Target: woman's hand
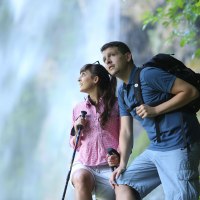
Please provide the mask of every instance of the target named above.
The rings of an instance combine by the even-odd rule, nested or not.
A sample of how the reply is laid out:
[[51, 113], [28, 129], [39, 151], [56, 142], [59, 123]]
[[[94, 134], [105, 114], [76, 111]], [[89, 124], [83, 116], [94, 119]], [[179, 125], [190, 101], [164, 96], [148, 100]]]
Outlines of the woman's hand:
[[119, 165], [120, 161], [120, 157], [119, 156], [115, 154], [113, 155], [108, 155], [107, 153], [107, 161], [109, 166], [111, 167], [115, 167]]
[[74, 128], [76, 133], [78, 133], [78, 131], [81, 125], [83, 127], [86, 125], [87, 121], [86, 119], [81, 116], [77, 117], [79, 118], [74, 122]]
[[[87, 122], [87, 120], [81, 116], [79, 116], [74, 123], [74, 126], [75, 134], [73, 142], [75, 146], [77, 138], [78, 131], [81, 125], [82, 127], [86, 126]], [[79, 138], [78, 146], [82, 145], [81, 144], [81, 141]]]

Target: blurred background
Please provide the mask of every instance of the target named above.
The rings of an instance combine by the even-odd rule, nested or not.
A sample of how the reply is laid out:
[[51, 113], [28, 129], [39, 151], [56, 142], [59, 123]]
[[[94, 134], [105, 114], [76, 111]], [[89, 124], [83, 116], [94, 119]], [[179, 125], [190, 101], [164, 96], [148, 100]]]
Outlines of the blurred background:
[[[169, 1], [157, 0], [103, 0], [99, 1], [87, 0], [0, 0], [0, 135], [0, 200], [61, 200], [73, 152], [69, 147], [69, 136], [71, 128], [71, 118], [73, 105], [84, 99], [85, 95], [80, 93], [77, 81], [79, 74], [79, 70], [85, 63], [92, 63], [98, 60], [102, 63], [100, 48], [104, 43], [115, 40], [120, 40], [127, 43], [131, 48], [135, 62], [139, 66], [153, 55], [160, 52], [167, 53], [175, 53], [175, 57], [182, 60], [195, 71], [200, 71], [199, 48], [200, 16], [199, 1], [192, 0], [189, 5], [180, 0]], [[138, 123], [134, 121], [136, 134], [135, 143], [135, 149], [130, 159], [142, 151], [148, 143], [145, 133]], [[144, 199], [149, 200], [164, 200], [161, 186]], [[69, 185], [65, 199], [73, 200], [73, 190]], [[165, 19], [165, 9], [174, 6], [172, 15]], [[187, 16], [187, 20], [183, 20], [184, 12]]]

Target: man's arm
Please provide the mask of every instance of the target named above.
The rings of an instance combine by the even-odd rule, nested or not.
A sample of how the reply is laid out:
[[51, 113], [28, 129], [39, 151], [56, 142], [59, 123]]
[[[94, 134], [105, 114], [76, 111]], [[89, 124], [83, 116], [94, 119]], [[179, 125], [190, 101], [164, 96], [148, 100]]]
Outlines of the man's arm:
[[122, 116], [121, 119], [120, 135], [119, 140], [119, 146], [120, 158], [120, 162], [119, 166], [113, 173], [110, 179], [111, 184], [113, 184], [115, 182], [115, 178], [117, 178], [125, 169], [129, 159], [129, 157], [132, 151], [133, 143], [133, 118], [130, 116]]
[[170, 112], [171, 111], [175, 110], [184, 106], [195, 99], [199, 96], [199, 92], [194, 86], [179, 78], [176, 78], [173, 85], [171, 89], [171, 92], [174, 96], [172, 98], [165, 102], [154, 107], [151, 107], [147, 105], [144, 105], [144, 104], [136, 108], [136, 112], [139, 116], [143, 118], [148, 117], [155, 117], [155, 116]]

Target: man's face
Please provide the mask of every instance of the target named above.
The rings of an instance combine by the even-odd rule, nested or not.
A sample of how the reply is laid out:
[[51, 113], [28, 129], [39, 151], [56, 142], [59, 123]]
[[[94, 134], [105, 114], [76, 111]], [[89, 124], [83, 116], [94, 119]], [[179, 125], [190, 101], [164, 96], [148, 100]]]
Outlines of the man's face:
[[126, 67], [127, 63], [128, 63], [127, 56], [126, 54], [122, 54], [118, 49], [117, 47], [109, 47], [102, 52], [104, 65], [108, 72], [112, 75], [120, 78], [121, 75]]

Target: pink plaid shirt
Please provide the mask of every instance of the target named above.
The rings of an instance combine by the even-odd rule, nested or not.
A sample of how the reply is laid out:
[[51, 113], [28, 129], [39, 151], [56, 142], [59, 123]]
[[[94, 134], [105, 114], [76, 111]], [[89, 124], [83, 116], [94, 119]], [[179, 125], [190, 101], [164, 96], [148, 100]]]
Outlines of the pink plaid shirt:
[[[118, 102], [116, 102], [112, 110], [111, 115], [109, 119], [102, 130], [99, 120], [100, 114], [103, 110], [103, 103], [101, 98], [97, 108], [92, 104], [88, 99], [83, 102], [79, 103], [73, 110], [73, 114], [72, 118], [73, 124], [80, 115], [83, 110], [87, 112], [86, 118], [87, 122], [86, 126], [82, 130], [79, 138], [80, 144], [77, 149], [76, 160], [80, 161], [83, 164], [87, 166], [92, 166], [103, 165], [107, 164], [106, 156], [107, 152], [107, 148], [112, 148], [117, 149], [119, 142], [119, 128], [120, 124], [119, 121], [119, 117]], [[74, 144], [73, 142], [74, 136], [70, 136], [70, 144], [74, 149]]]

